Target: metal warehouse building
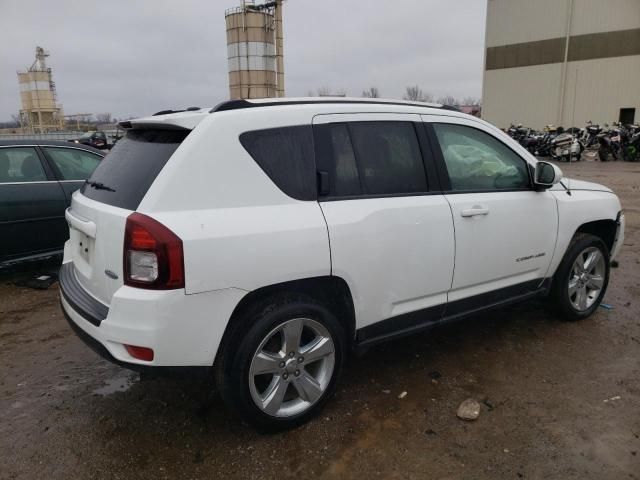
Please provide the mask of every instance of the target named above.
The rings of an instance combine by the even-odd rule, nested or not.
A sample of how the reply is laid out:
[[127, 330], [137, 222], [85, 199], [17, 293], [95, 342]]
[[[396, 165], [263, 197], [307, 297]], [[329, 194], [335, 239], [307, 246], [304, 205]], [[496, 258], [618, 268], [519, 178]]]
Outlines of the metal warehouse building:
[[620, 121], [624, 123], [640, 122], [640, 0], [488, 0], [486, 32], [485, 68], [483, 86], [483, 118], [500, 127], [505, 127], [513, 122], [536, 128], [551, 124], [562, 126], [583, 126], [586, 121], [597, 123]]

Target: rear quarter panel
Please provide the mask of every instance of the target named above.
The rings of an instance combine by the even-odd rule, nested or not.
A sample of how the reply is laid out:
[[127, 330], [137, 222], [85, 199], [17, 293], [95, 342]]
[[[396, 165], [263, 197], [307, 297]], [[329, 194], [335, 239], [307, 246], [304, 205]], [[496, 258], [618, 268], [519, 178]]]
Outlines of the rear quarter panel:
[[322, 212], [316, 201], [301, 201], [288, 197], [267, 176], [239, 142], [239, 135], [245, 131], [295, 125], [310, 125], [312, 116], [308, 110], [288, 108], [286, 113], [275, 115], [271, 109], [216, 113], [205, 118], [185, 140], [161, 172], [137, 210], [156, 218], [183, 239], [186, 292], [190, 294], [226, 288], [253, 290], [267, 285], [304, 278], [331, 274], [328, 232]]

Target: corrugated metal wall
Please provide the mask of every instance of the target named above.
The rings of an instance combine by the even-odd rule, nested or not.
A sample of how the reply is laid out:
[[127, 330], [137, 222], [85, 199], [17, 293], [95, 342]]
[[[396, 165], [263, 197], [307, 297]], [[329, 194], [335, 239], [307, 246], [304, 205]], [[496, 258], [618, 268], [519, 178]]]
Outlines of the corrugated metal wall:
[[[571, 33], [573, 35], [611, 31], [631, 29], [640, 27], [640, 0], [574, 0], [574, 5]], [[568, 0], [561, 0], [565, 2]]]
[[[600, 123], [618, 121], [620, 108], [636, 108], [636, 122], [640, 122], [640, 54], [568, 62], [565, 69], [563, 61], [564, 40], [567, 36], [568, 17], [571, 0], [488, 0], [486, 42], [487, 54], [483, 88], [483, 118], [503, 128], [516, 121], [539, 129], [550, 123], [567, 127], [574, 123], [580, 127], [588, 120]], [[573, 0], [573, 11], [569, 36], [629, 30], [628, 35], [597, 35], [575, 39], [574, 49], [570, 51], [570, 57], [608, 56], [607, 52], [637, 52], [640, 31], [631, 31], [640, 28], [640, 0]], [[607, 45], [609, 38], [627, 39], [622, 47]], [[536, 58], [551, 59], [551, 63], [503, 68], [507, 66], [539, 63]], [[553, 50], [560, 46], [561, 52], [543, 51], [546, 45]], [[528, 43], [552, 39], [560, 39], [536, 44]], [[591, 49], [592, 53], [584, 52], [584, 48]]]
[[567, 0], [488, 0], [487, 19], [486, 47], [505, 45], [553, 38], [564, 36], [566, 29]]

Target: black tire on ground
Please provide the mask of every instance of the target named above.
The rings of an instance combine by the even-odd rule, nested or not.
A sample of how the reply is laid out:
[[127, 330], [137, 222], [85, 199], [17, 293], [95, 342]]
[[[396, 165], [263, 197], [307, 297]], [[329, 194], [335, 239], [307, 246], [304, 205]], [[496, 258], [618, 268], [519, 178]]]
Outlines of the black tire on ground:
[[[347, 350], [345, 329], [336, 317], [328, 308], [305, 295], [292, 294], [274, 296], [258, 302], [243, 310], [231, 325], [232, 331], [225, 335], [224, 344], [220, 347], [214, 367], [215, 382], [218, 390], [225, 404], [245, 421], [263, 433], [282, 431], [295, 427], [309, 420], [319, 412], [335, 391], [337, 381], [340, 375]], [[288, 417], [278, 417], [269, 415], [261, 410], [252, 399], [249, 383], [251, 362], [255, 353], [263, 340], [278, 326], [290, 320], [298, 318], [307, 318], [319, 322], [329, 333], [334, 344], [335, 361], [331, 378], [321, 397], [304, 412]]]
[[608, 161], [608, 149], [604, 147], [600, 147], [598, 150], [598, 152], [599, 160], [603, 162]]
[[[605, 244], [599, 237], [589, 234], [578, 233], [572, 240], [553, 278], [550, 296], [555, 307], [565, 320], [573, 321], [583, 319], [589, 317], [599, 306], [605, 294], [608, 285], [610, 270], [610, 265], [609, 252]], [[604, 258], [605, 270], [603, 285], [597, 298], [589, 308], [583, 311], [577, 310], [572, 304], [570, 300], [568, 291], [569, 285], [569, 280], [572, 273], [572, 268], [577, 258], [586, 248], [594, 247], [598, 249]]]

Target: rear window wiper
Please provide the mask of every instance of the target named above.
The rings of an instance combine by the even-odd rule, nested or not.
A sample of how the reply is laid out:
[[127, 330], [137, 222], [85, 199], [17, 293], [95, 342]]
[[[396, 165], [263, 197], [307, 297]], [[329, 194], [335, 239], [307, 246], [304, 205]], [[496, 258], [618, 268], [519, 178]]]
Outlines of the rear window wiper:
[[112, 192], [115, 192], [116, 190], [100, 182], [98, 182], [86, 180], [85, 183], [94, 188], [98, 190], [104, 190]]

